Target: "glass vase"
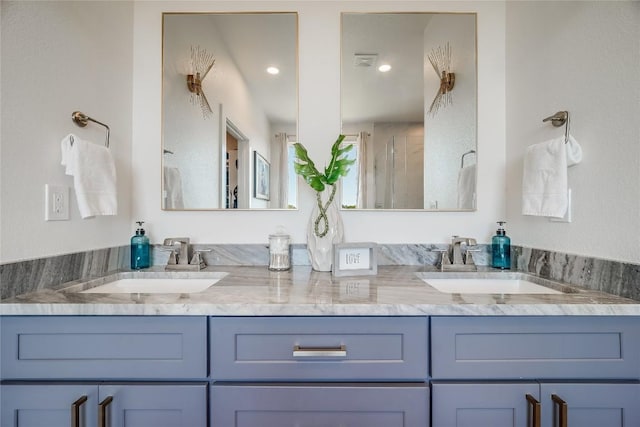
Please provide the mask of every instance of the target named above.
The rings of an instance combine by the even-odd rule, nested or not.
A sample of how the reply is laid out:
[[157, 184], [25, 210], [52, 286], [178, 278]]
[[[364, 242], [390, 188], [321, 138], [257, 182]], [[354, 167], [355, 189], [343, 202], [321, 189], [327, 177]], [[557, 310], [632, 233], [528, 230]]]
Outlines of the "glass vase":
[[318, 271], [331, 271], [333, 260], [333, 244], [343, 242], [344, 235], [342, 219], [334, 198], [336, 191], [336, 185], [327, 187], [323, 192], [316, 192], [316, 202], [312, 211], [307, 230], [307, 247], [309, 256], [313, 270]]

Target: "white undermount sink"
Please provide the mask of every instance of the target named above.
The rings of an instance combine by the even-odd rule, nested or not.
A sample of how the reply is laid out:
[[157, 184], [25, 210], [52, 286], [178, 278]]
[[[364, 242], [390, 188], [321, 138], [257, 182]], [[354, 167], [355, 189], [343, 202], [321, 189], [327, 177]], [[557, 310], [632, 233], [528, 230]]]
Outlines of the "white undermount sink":
[[547, 282], [543, 279], [539, 279], [522, 273], [470, 273], [457, 275], [453, 273], [448, 277], [446, 275], [450, 273], [416, 273], [427, 285], [431, 286], [441, 292], [452, 294], [559, 294], [566, 293], [532, 281]]
[[112, 294], [121, 293], [125, 294], [140, 293], [152, 293], [156, 294], [167, 293], [195, 293], [202, 292], [206, 290], [228, 274], [225, 272], [209, 272], [204, 278], [190, 277], [186, 277], [121, 278], [87, 289], [78, 292], [81, 293], [103, 293]]

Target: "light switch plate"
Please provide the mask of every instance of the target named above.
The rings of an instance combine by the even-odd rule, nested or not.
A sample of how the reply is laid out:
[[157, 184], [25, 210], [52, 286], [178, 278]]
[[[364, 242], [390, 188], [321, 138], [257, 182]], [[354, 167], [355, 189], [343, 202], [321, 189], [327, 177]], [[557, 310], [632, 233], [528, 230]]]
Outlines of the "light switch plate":
[[45, 184], [45, 221], [52, 221], [69, 220], [69, 187]]

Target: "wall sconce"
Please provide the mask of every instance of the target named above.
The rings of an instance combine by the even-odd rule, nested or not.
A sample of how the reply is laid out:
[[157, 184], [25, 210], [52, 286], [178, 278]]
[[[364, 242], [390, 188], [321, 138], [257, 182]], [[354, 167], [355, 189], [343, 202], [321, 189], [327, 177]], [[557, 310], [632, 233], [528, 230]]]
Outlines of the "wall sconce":
[[445, 46], [434, 49], [429, 53], [428, 58], [435, 72], [440, 80], [440, 86], [432, 102], [428, 111], [432, 116], [436, 114], [438, 110], [452, 104], [452, 99], [451, 92], [455, 84], [455, 74], [451, 70], [451, 48], [448, 42]]
[[191, 103], [200, 107], [204, 118], [208, 118], [212, 115], [212, 111], [202, 87], [202, 82], [215, 64], [215, 60], [212, 54], [207, 53], [206, 50], [202, 49], [198, 46], [195, 47], [191, 46], [191, 55], [190, 62], [192, 73], [187, 75], [187, 85], [188, 89], [191, 93], [190, 100]]

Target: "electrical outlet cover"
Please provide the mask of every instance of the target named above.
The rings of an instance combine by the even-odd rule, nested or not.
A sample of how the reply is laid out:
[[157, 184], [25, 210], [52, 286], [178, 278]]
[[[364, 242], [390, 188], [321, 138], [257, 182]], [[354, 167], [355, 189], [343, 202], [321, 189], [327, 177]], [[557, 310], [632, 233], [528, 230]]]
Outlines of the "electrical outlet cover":
[[45, 187], [45, 220], [50, 221], [69, 220], [69, 187], [52, 185], [47, 184]]

